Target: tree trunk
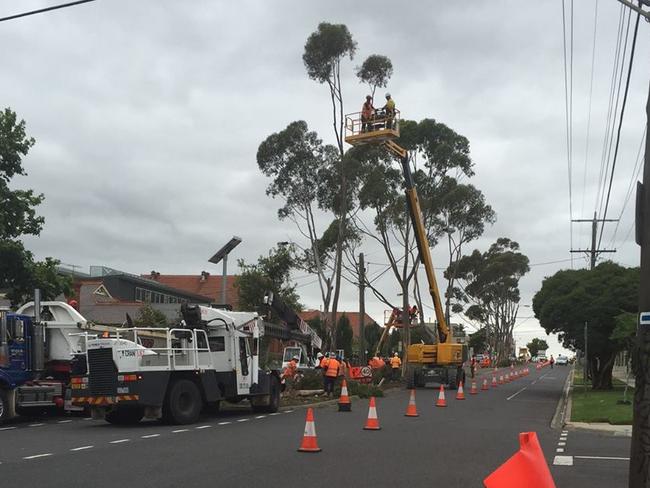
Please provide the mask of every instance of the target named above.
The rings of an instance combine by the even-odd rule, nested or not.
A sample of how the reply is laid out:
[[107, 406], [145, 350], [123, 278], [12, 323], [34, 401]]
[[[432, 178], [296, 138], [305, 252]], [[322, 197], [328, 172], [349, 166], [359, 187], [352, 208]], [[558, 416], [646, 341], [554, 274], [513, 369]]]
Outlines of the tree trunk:
[[592, 389], [597, 390], [610, 390], [613, 388], [612, 379], [612, 372], [615, 359], [617, 353], [611, 353], [609, 357], [603, 358], [595, 357], [591, 359], [590, 363], [592, 374]]

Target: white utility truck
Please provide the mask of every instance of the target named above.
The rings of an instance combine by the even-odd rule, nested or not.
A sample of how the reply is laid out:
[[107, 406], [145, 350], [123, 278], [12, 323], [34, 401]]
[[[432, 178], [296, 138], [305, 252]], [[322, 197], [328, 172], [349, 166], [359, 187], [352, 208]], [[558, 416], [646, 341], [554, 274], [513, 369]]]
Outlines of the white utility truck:
[[[90, 406], [93, 418], [116, 424], [138, 423], [142, 418], [161, 418], [168, 423], [187, 424], [197, 421], [201, 410], [206, 407], [218, 408], [220, 401], [238, 402], [248, 398], [254, 411], [274, 412], [278, 410], [280, 399], [280, 383], [279, 372], [261, 370], [259, 366], [260, 337], [265, 333], [262, 318], [253, 312], [236, 312], [203, 306], [183, 304], [181, 310], [183, 319], [178, 328], [163, 329], [143, 328], [119, 329], [113, 336], [87, 339], [88, 374], [72, 378], [72, 403]], [[139, 338], [144, 333], [155, 331], [167, 338], [164, 347], [143, 347]]]

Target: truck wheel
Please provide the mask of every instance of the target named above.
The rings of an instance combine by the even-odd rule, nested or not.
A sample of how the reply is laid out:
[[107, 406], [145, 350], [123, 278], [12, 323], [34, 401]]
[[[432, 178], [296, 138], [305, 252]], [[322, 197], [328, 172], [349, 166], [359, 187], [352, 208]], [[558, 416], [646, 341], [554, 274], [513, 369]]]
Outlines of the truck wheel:
[[448, 368], [446, 369], [447, 377], [447, 386], [449, 390], [456, 390], [458, 386], [459, 382], [458, 377], [458, 371], [454, 368]]
[[133, 425], [140, 422], [144, 415], [144, 409], [140, 407], [118, 407], [109, 412], [105, 416], [105, 420], [110, 423], [116, 425]]
[[280, 384], [278, 378], [274, 376], [271, 376], [270, 380], [270, 390], [268, 403], [263, 405], [256, 404], [252, 404], [252, 410], [255, 412], [274, 413], [278, 411], [280, 406]]
[[9, 413], [8, 396], [6, 390], [0, 388], [0, 425], [4, 423], [8, 419]]
[[166, 422], [176, 424], [191, 424], [198, 420], [202, 407], [202, 401], [200, 391], [195, 383], [186, 379], [179, 379], [171, 384], [167, 397], [163, 406], [163, 418]]
[[408, 370], [407, 371], [407, 375], [406, 388], [410, 390], [416, 388], [417, 384], [417, 374], [416, 369], [412, 368]]

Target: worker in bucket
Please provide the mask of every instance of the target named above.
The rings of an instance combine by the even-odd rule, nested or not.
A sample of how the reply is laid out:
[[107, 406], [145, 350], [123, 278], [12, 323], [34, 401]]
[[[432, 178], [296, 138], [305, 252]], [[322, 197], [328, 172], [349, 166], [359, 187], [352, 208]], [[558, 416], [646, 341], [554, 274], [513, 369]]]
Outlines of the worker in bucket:
[[373, 118], [375, 110], [372, 103], [372, 98], [370, 95], [366, 95], [366, 100], [363, 105], [361, 112], [362, 132], [366, 132], [371, 130], [371, 122]]
[[386, 103], [382, 109], [386, 119], [386, 129], [393, 129], [394, 120], [395, 114], [395, 102], [392, 98], [391, 93], [386, 93], [385, 97], [386, 99]]

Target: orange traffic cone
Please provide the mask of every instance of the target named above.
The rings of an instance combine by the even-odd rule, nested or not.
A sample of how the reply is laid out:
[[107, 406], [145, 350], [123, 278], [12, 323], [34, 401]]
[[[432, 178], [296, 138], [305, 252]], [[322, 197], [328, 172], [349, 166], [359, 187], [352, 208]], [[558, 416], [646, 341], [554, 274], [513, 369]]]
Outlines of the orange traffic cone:
[[475, 395], [479, 393], [478, 392], [477, 385], [475, 380], [472, 380], [470, 392], [471, 395]]
[[510, 373], [506, 373], [505, 378], [504, 376], [504, 381], [505, 383], [509, 383], [511, 382], [511, 378]]
[[351, 412], [351, 402], [348, 393], [347, 385], [345, 377], [342, 382], [340, 398], [338, 404], [338, 412]]
[[415, 389], [411, 389], [410, 397], [405, 416], [410, 417], [418, 417], [419, 415], [417, 412], [416, 406], [415, 393]]
[[495, 375], [493, 375], [492, 378], [492, 382], [491, 384], [492, 388], [496, 388], [498, 386], [497, 379]]
[[489, 389], [488, 386], [487, 379], [484, 379], [482, 385], [481, 390], [483, 391], [487, 391]]
[[502, 375], [499, 376], [498, 384], [500, 384], [500, 385], [504, 384], [504, 376]]
[[380, 430], [381, 428], [379, 425], [376, 409], [375, 401], [375, 397], [373, 395], [370, 399], [368, 416], [367, 421], [363, 429], [366, 430]]
[[463, 382], [459, 382], [461, 383], [459, 384], [456, 396], [456, 400], [465, 400], [463, 385]]
[[318, 446], [312, 407], [307, 409], [306, 422], [305, 426], [304, 433], [301, 445], [298, 449], [299, 452], [320, 452], [321, 450]]
[[444, 387], [441, 383], [439, 395], [438, 399], [436, 403], [436, 407], [445, 407], [447, 406], [445, 396]]
[[537, 437], [536, 432], [528, 432], [519, 434], [520, 450], [498, 468], [483, 481], [484, 488], [518, 488], [524, 486], [528, 488], [556, 488]]

